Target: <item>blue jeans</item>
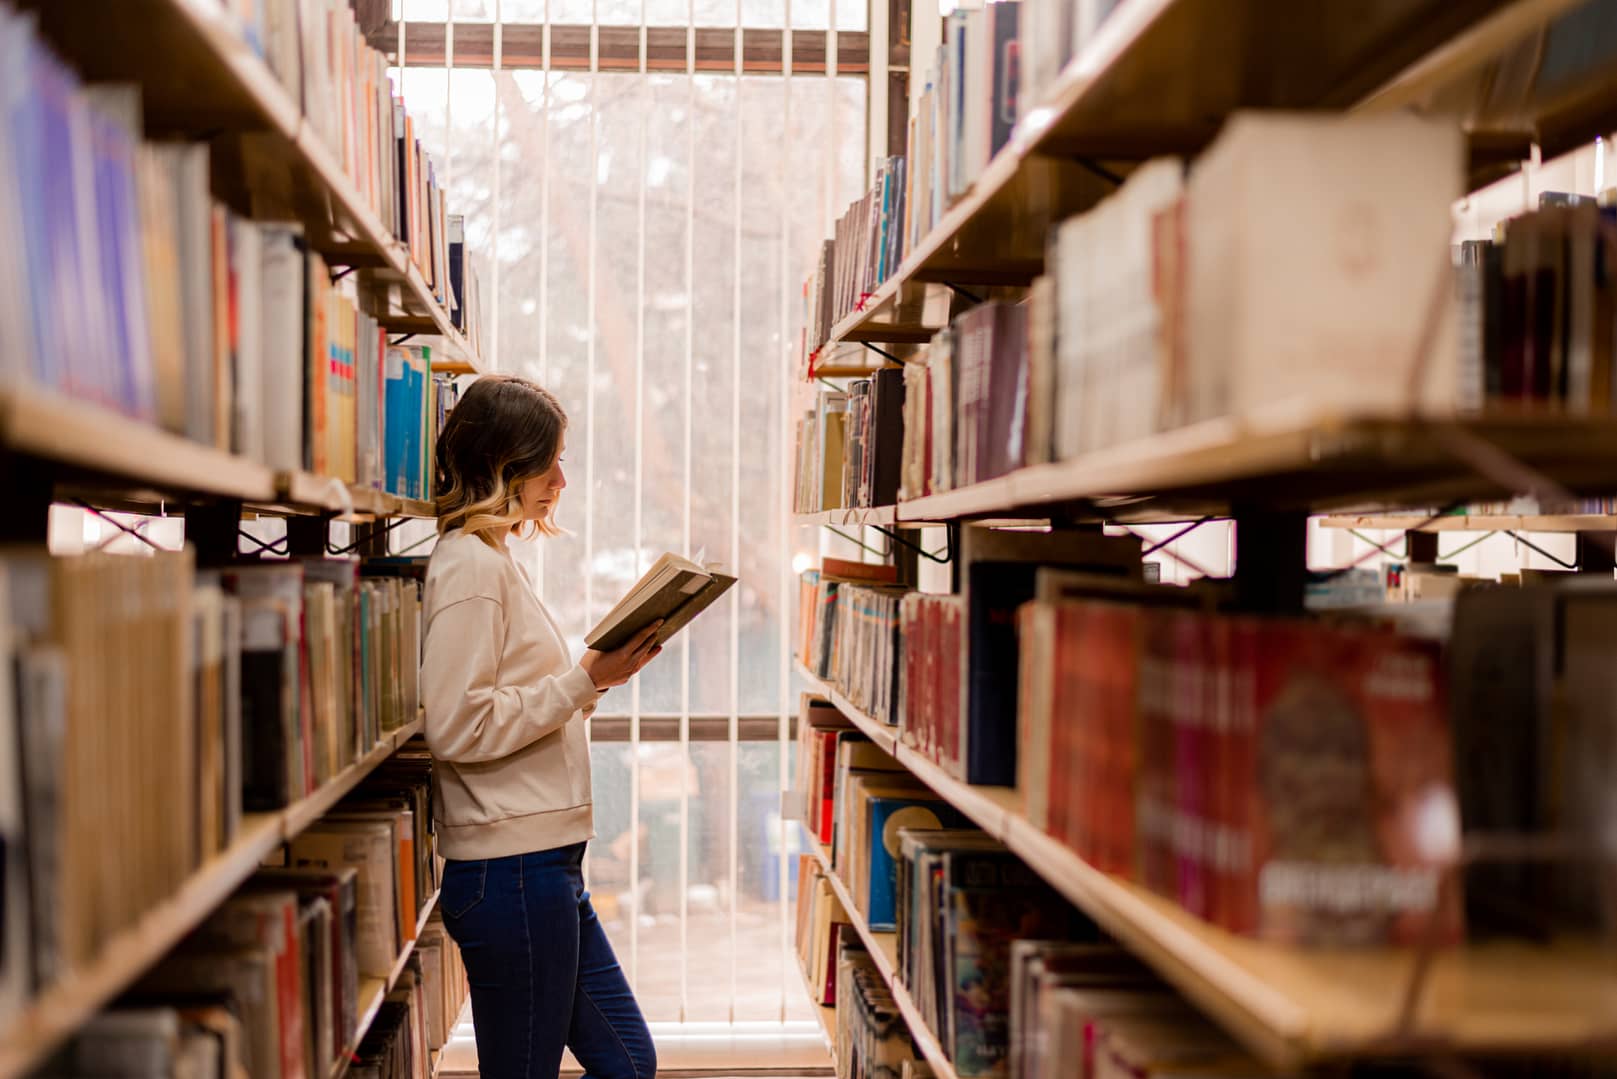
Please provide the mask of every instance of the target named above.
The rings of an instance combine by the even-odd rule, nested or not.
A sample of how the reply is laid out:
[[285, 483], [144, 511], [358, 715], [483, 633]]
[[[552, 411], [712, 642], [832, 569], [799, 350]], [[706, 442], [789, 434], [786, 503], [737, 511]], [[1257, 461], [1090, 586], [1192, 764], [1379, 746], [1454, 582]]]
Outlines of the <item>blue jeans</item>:
[[657, 1063], [648, 1028], [582, 884], [583, 843], [556, 849], [487, 860], [447, 861], [440, 896], [446, 929], [461, 950], [469, 978], [480, 1074], [486, 1079], [554, 1079], [559, 1070], [564, 1046], [572, 1050], [589, 1079], [653, 1079]]

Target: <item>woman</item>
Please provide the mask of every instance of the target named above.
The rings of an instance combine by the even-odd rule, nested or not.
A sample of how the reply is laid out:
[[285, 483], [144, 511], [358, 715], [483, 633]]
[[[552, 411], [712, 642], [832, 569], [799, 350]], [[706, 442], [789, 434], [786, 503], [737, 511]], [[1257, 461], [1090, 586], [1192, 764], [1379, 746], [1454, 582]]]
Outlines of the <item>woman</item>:
[[485, 376], [470, 387], [453, 410], [436, 447], [440, 539], [429, 564], [425, 586], [422, 684], [427, 742], [433, 754], [438, 851], [447, 861], [439, 900], [447, 930], [461, 948], [469, 976], [480, 1072], [491, 1079], [555, 1077], [566, 1045], [592, 1078], [653, 1079], [657, 1065], [647, 1026], [582, 885], [581, 863], [587, 841], [594, 836], [589, 753], [582, 724], [604, 690], [627, 681], [661, 650], [651, 646], [653, 626], [616, 652], [587, 651], [575, 665], [560, 631], [506, 545], [513, 533], [556, 533], [553, 514], [565, 481], [561, 457], [567, 417], [553, 396], [534, 383], [512, 376]]

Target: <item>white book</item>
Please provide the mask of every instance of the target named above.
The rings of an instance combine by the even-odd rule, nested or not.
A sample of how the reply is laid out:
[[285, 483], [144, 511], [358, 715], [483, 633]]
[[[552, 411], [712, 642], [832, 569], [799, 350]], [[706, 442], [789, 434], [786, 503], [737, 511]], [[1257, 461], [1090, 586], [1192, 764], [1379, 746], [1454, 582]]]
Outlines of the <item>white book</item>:
[[301, 231], [297, 226], [273, 225], [262, 229], [260, 282], [262, 301], [259, 387], [262, 415], [262, 462], [276, 470], [296, 470], [302, 467], [304, 349], [303, 338], [306, 319], [304, 303], [305, 258], [300, 248]]
[[248, 220], [232, 217], [230, 221], [230, 247], [237, 292], [238, 345], [236, 353], [233, 436], [233, 451], [251, 460], [263, 462], [265, 455], [264, 395], [256, 391], [264, 382], [264, 329], [263, 248], [260, 228]]
[[214, 337], [212, 213], [208, 150], [205, 144], [161, 144], [157, 152], [163, 161], [175, 196], [176, 230], [179, 251], [180, 298], [185, 330], [184, 352], [185, 434], [197, 442], [214, 442]]
[[[39, 362], [41, 345], [35, 341], [27, 265], [19, 184], [20, 168], [0, 168], [0, 233], [15, 239], [0, 249], [0, 379], [8, 383], [29, 379], [31, 372], [30, 357]], [[0, 145], [15, 146], [8, 122], [18, 104], [28, 93], [23, 47], [28, 39], [22, 19], [0, 8]]]
[[[1330, 410], [1337, 414], [1452, 413], [1457, 385], [1457, 327], [1449, 251], [1452, 203], [1462, 194], [1463, 138], [1452, 119], [1424, 119], [1405, 114], [1350, 116], [1239, 112], [1197, 163], [1187, 186], [1186, 247], [1189, 258], [1185, 339], [1194, 420], [1273, 409]], [[1423, 337], [1433, 313], [1441, 320], [1430, 344]], [[1411, 394], [1418, 362], [1423, 378]]]

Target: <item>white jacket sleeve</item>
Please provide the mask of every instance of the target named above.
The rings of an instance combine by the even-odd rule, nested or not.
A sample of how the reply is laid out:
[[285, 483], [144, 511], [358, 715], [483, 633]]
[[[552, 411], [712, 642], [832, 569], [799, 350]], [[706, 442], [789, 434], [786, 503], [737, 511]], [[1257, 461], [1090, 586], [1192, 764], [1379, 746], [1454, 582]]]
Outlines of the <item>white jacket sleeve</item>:
[[482, 595], [459, 600], [437, 611], [426, 628], [421, 679], [427, 745], [437, 759], [458, 763], [476, 763], [501, 759], [558, 730], [582, 710], [592, 709], [600, 694], [586, 670], [577, 664], [561, 675], [547, 676], [532, 684], [501, 684], [499, 668], [504, 629], [499, 601]]

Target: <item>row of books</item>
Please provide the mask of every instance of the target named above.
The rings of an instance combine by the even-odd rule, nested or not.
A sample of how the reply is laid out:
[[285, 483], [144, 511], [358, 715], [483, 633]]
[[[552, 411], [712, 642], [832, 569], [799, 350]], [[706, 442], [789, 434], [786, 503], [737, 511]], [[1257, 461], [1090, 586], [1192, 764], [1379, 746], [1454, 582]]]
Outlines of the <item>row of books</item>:
[[402, 560], [362, 566], [351, 560], [308, 560], [196, 570], [189, 549], [143, 557], [97, 555], [53, 559], [42, 551], [17, 549], [0, 557], [0, 611], [4, 625], [0, 689], [0, 849], [3, 853], [4, 947], [0, 949], [0, 1023], [34, 996], [85, 969], [119, 933], [176, 892], [193, 873], [242, 835], [243, 813], [280, 809], [312, 793], [419, 712], [420, 564]]
[[0, 227], [20, 239], [0, 254], [0, 377], [5, 383], [83, 399], [282, 470], [308, 469], [353, 483], [422, 496], [430, 484], [431, 353], [422, 347], [394, 353], [351, 282], [335, 284], [322, 258], [308, 250], [299, 226], [248, 221], [211, 197], [209, 148], [204, 144], [145, 142], [142, 137], [140, 91], [128, 85], [82, 85], [39, 37], [30, 21], [0, 6], [0, 50], [17, 76], [0, 89], [0, 145], [11, 150], [0, 174]]
[[923, 748], [954, 777], [973, 784], [1015, 785], [1018, 745], [1013, 722], [1018, 692], [1016, 610], [1033, 597], [1040, 565], [1060, 565], [1134, 581], [1143, 578], [1139, 539], [1080, 531], [1018, 532], [965, 525], [960, 532], [961, 593], [956, 597], [926, 596], [899, 585], [893, 568], [829, 560], [800, 577], [799, 655], [812, 673], [841, 690], [855, 706], [897, 729], [907, 742]]
[[[1414, 408], [1430, 414], [1535, 404], [1584, 414], [1610, 408], [1610, 354], [1617, 350], [1608, 262], [1609, 212], [1589, 204], [1547, 207], [1506, 226], [1502, 244], [1465, 247], [1459, 271], [1450, 263], [1450, 206], [1462, 188], [1460, 135], [1446, 123], [1404, 115], [1328, 117], [1283, 113], [1240, 113], [1189, 170], [1178, 158], [1146, 162], [1108, 200], [1052, 229], [1045, 270], [1023, 303], [993, 301], [955, 316], [925, 350], [907, 360], [900, 498], [914, 498], [993, 478], [1019, 467], [1065, 459], [1190, 424], [1281, 409], [1319, 409], [1382, 414]], [[830, 443], [818, 408], [812, 428], [820, 448], [800, 470], [805, 482], [820, 474], [821, 507], [830, 506], [824, 478]], [[1361, 227], [1339, 228], [1342, 206], [1374, 208]]]
[[906, 403], [906, 372], [891, 367], [850, 383], [846, 391], [824, 391], [816, 396], [814, 408], [806, 412], [797, 424], [794, 512], [810, 513], [828, 509], [892, 505], [899, 494]]
[[[128, 991], [117, 1005], [90, 1021], [43, 1070], [45, 1075], [230, 1076], [242, 1074], [298, 1079], [329, 1075], [339, 1060], [380, 1067], [402, 1051], [407, 1066], [378, 1073], [426, 1077], [429, 1053], [445, 1044], [465, 996], [464, 968], [436, 910], [423, 924], [422, 914], [438, 888], [440, 866], [430, 847], [430, 754], [415, 742], [383, 765], [346, 799], [287, 846], [284, 867], [261, 869]], [[407, 949], [410, 954], [361, 1041], [358, 1027], [374, 993], [383, 992]]]
[[[1617, 759], [1603, 731], [1610, 704], [1597, 659], [1617, 622], [1617, 587], [1574, 574], [1523, 573], [1498, 584], [1401, 566], [1400, 575], [1449, 584], [1405, 590], [1422, 602], [1389, 607], [1376, 587], [1360, 607], [1314, 619], [1228, 614], [1229, 592], [1217, 583], [1185, 590], [1151, 585], [1125, 570], [1126, 553], [1109, 538], [988, 532], [963, 528], [960, 596], [904, 595], [897, 628], [880, 627], [881, 646], [853, 652], [866, 672], [835, 666], [848, 652], [804, 653], [834, 685], [884, 685], [898, 672], [895, 735], [963, 782], [1018, 787], [1030, 822], [1100, 869], [1137, 881], [1215, 925], [1246, 935], [1300, 945], [1359, 945], [1612, 926], [1614, 915], [1585, 859], [1611, 810], [1608, 781]], [[1459, 868], [1461, 834], [1553, 837], [1567, 853], [1546, 863], [1483, 863]], [[848, 811], [825, 776], [840, 746], [807, 741], [800, 751], [817, 836], [834, 842]], [[859, 604], [870, 584], [826, 573], [805, 577], [800, 647], [812, 648], [837, 604]], [[847, 740], [846, 729], [806, 717], [814, 738]]]
[[944, 35], [909, 123], [907, 153], [880, 161], [871, 188], [837, 220], [832, 238], [823, 242], [815, 273], [803, 283], [803, 332], [800, 348], [805, 361], [823, 348], [835, 324], [861, 308], [937, 224], [954, 201], [968, 192], [991, 159], [1009, 140], [1018, 118], [1022, 66], [1018, 59], [1021, 0], [960, 5], [944, 18]]
[[1082, 54], [1094, 39], [1101, 27], [1123, 0], [1023, 0], [1019, 29], [1020, 86], [1017, 101], [1017, 120], [1024, 119], [1030, 112], [1046, 103], [1059, 76], [1073, 58]]
[[452, 286], [451, 247], [458, 233], [445, 209], [445, 192], [433, 160], [421, 147], [414, 118], [407, 113], [402, 96], [395, 91], [386, 54], [370, 46], [359, 26], [354, 8], [345, 0], [255, 0], [237, 6], [245, 41], [264, 59], [365, 200], [398, 240], [404, 243], [438, 299], [454, 314], [465, 300]]
[[[1459, 939], [1462, 926], [1460, 888], [1442, 886], [1460, 851], [1460, 822], [1439, 644], [1408, 637], [1378, 625], [1235, 616], [1151, 607], [1119, 597], [1085, 600], [1081, 575], [1052, 574], [1042, 583], [1046, 597], [1022, 609], [1021, 785], [1029, 820], [1101, 870], [1136, 880], [1202, 918], [1229, 931], [1290, 944], [1361, 945]], [[1186, 600], [1141, 584], [1140, 599], [1160, 604]]]
[[872, 957], [855, 936], [840, 937], [835, 956], [838, 980], [847, 987], [836, 1013], [835, 1043], [838, 1079], [863, 1079], [874, 1075], [898, 1079], [929, 1079], [933, 1072], [924, 1066], [892, 995]]
[[1462, 242], [1456, 252], [1460, 278], [1460, 408], [1474, 411], [1491, 402], [1525, 405], [1551, 403], [1572, 413], [1610, 414], [1614, 405], [1613, 354], [1617, 349], [1617, 208], [1600, 208], [1592, 198], [1572, 201], [1548, 192], [1541, 194], [1539, 209], [1502, 222], [1494, 239]]

